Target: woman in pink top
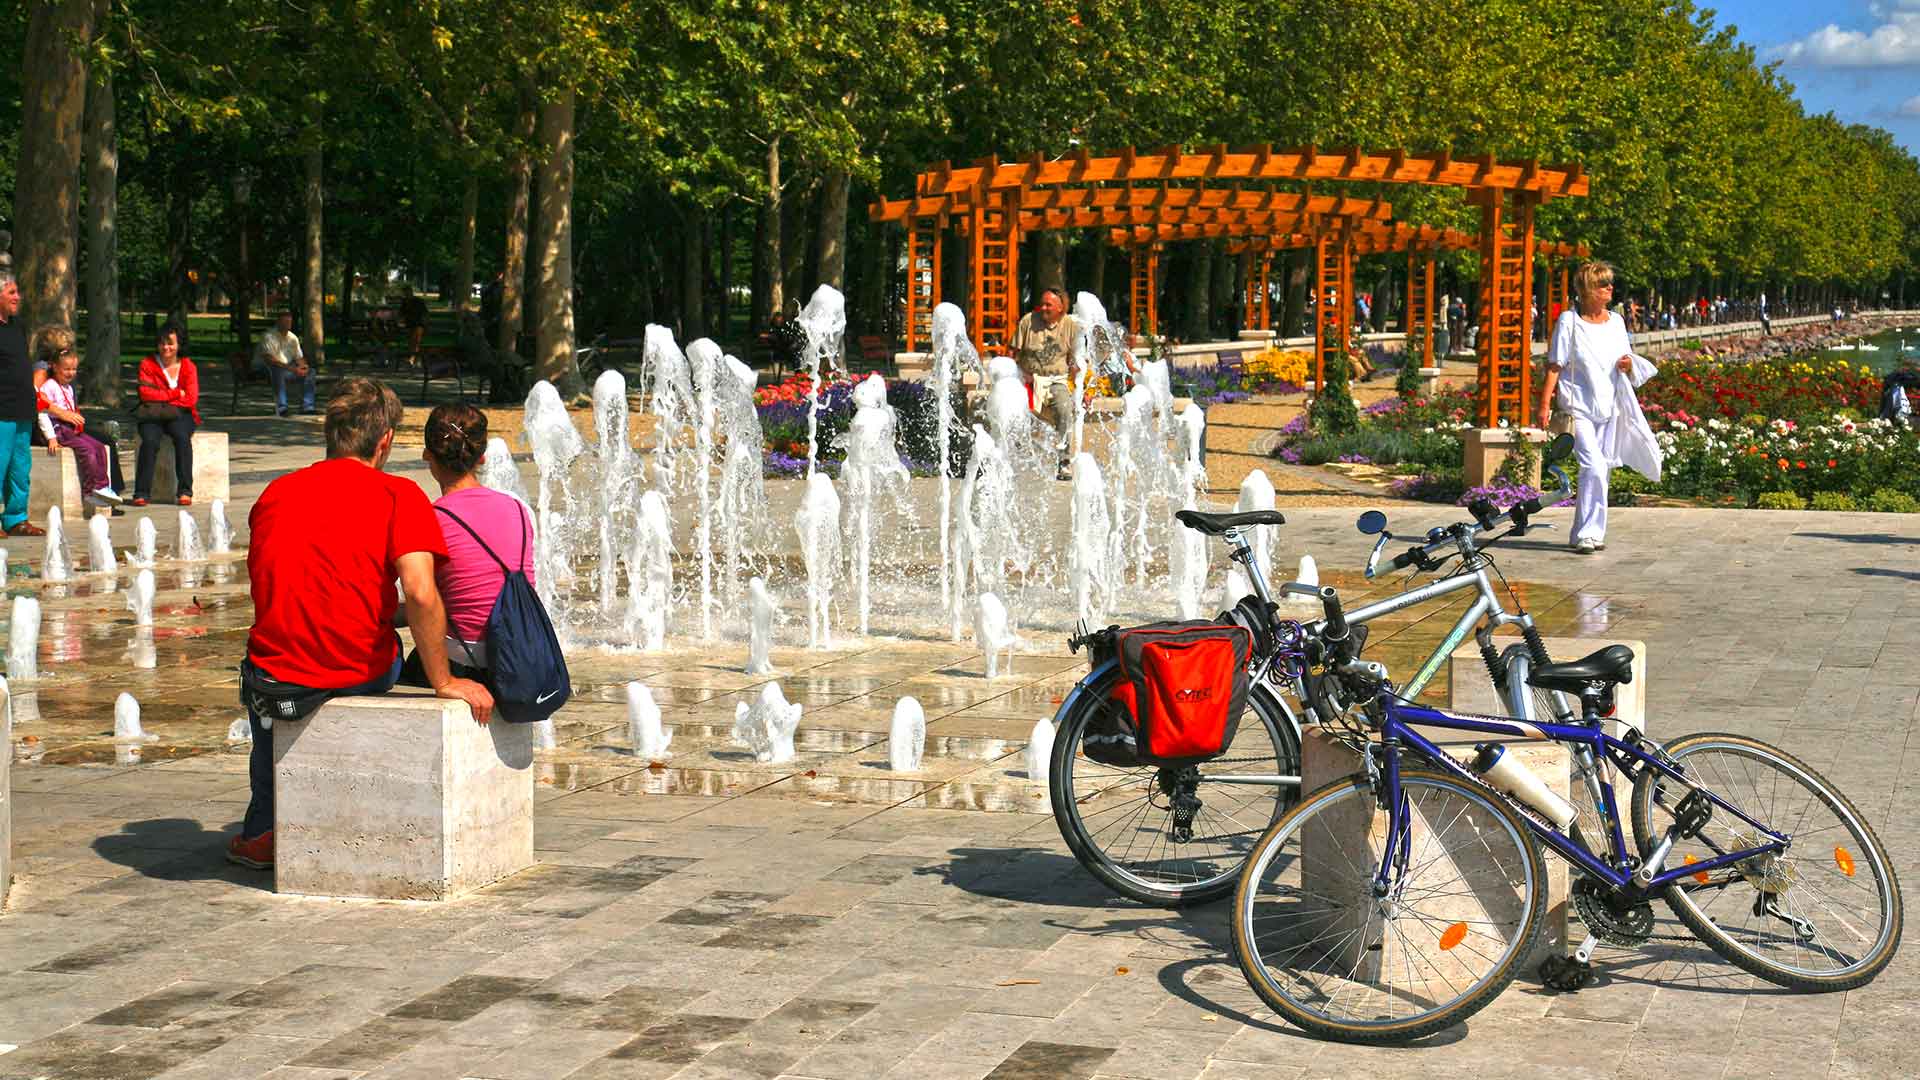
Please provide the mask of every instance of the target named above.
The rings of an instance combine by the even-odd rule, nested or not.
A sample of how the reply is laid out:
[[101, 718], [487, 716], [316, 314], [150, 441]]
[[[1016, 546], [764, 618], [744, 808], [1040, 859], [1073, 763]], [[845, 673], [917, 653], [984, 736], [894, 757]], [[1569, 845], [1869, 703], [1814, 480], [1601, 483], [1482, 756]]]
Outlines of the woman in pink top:
[[[523, 571], [530, 584], [534, 581], [534, 540], [530, 514], [518, 498], [481, 485], [475, 472], [484, 455], [488, 437], [486, 417], [465, 403], [436, 406], [426, 422], [424, 458], [443, 495], [434, 503], [449, 554], [438, 566], [437, 582], [448, 616], [447, 656], [457, 677], [480, 679], [488, 666], [486, 632], [490, 615], [506, 578], [502, 565]], [[410, 656], [400, 679], [403, 684], [424, 685], [416, 660]]]

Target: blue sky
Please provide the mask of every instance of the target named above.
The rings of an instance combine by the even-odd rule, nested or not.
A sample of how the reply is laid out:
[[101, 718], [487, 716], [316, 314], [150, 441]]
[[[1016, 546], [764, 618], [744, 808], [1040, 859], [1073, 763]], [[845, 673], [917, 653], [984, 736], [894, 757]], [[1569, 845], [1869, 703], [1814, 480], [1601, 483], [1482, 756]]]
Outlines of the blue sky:
[[1714, 9], [1716, 26], [1734, 25], [1741, 40], [1755, 47], [1762, 62], [1777, 61], [1809, 113], [1831, 112], [1844, 121], [1886, 128], [1908, 150], [1920, 156], [1920, 0], [1845, 0], [1816, 3], [1769, 0], [1695, 0], [1700, 6]]

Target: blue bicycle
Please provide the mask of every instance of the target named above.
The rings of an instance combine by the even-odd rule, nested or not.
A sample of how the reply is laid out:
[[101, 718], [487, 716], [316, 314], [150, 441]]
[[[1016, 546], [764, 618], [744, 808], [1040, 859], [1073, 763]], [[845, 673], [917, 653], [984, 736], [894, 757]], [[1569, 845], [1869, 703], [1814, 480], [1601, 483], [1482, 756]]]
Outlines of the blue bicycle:
[[[1233, 926], [1236, 957], [1253, 990], [1280, 1015], [1322, 1038], [1367, 1043], [1413, 1040], [1461, 1023], [1510, 984], [1533, 949], [1548, 906], [1543, 846], [1567, 860], [1575, 871], [1571, 899], [1589, 934], [1572, 957], [1551, 957], [1539, 970], [1548, 985], [1574, 990], [1591, 978], [1590, 958], [1597, 943], [1636, 946], [1653, 936], [1652, 898], [1661, 898], [1696, 938], [1742, 969], [1778, 985], [1805, 991], [1846, 990], [1869, 982], [1890, 962], [1904, 921], [1900, 889], [1886, 851], [1859, 811], [1817, 772], [1787, 752], [1742, 735], [1703, 733], [1662, 745], [1630, 730], [1621, 738], [1605, 730], [1616, 686], [1631, 680], [1632, 650], [1614, 645], [1579, 660], [1535, 666], [1526, 678], [1534, 688], [1578, 697], [1581, 716], [1567, 723], [1450, 714], [1401, 699], [1381, 665], [1362, 660], [1335, 589], [1318, 590], [1326, 617], [1300, 629], [1293, 673], [1332, 753], [1352, 753], [1361, 771], [1306, 794], [1257, 841], [1237, 889]], [[1564, 744], [1584, 784], [1571, 795], [1593, 807], [1598, 836], [1580, 829], [1575, 808], [1518, 760], [1528, 740]], [[1462, 763], [1421, 732], [1435, 729], [1493, 736]], [[1614, 774], [1631, 790], [1627, 815], [1615, 801]], [[1630, 815], [1633, 847], [1621, 819]]]

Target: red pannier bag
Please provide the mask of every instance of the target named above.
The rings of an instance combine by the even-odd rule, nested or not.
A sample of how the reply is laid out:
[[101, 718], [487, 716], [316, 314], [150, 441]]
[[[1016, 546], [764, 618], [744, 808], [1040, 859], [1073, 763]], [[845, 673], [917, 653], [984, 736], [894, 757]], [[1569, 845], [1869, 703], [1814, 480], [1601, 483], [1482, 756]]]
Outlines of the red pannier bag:
[[1199, 763], [1222, 755], [1231, 744], [1245, 709], [1250, 689], [1249, 665], [1253, 635], [1244, 627], [1205, 620], [1157, 623], [1125, 630], [1118, 635], [1118, 663], [1124, 680], [1114, 693], [1115, 705], [1127, 707], [1136, 723], [1136, 753], [1141, 762], [1174, 766]]

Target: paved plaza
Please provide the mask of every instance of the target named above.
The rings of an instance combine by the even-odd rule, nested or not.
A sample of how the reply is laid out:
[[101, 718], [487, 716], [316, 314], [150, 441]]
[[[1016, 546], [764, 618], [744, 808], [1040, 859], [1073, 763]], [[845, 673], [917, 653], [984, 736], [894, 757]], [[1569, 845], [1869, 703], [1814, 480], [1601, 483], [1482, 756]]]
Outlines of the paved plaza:
[[[82, 583], [45, 598], [41, 680], [17, 686], [12, 794], [17, 880], [0, 932], [0, 1077], [332, 1078], [871, 1077], [950, 1078], [1464, 1076], [1892, 1077], [1919, 1074], [1920, 962], [1909, 948], [1869, 987], [1836, 996], [1790, 995], [1748, 977], [1690, 941], [1598, 953], [1599, 985], [1570, 996], [1545, 993], [1530, 972], [1470, 1023], [1419, 1047], [1379, 1050], [1321, 1044], [1274, 1020], [1247, 988], [1229, 954], [1228, 903], [1169, 913], [1110, 897], [1069, 856], [1021, 755], [1029, 731], [1085, 669], [1055, 638], [1036, 640], [1007, 677], [989, 683], [971, 646], [927, 639], [875, 640], [823, 653], [776, 649], [781, 687], [805, 709], [796, 762], [762, 766], [728, 741], [733, 706], [767, 680], [738, 673], [745, 649], [574, 657], [576, 701], [560, 714], [559, 746], [537, 766], [536, 867], [464, 899], [436, 904], [278, 897], [270, 877], [221, 860], [247, 799], [245, 744], [227, 745], [237, 663], [251, 617], [242, 563], [162, 569], [152, 671], [128, 668], [131, 620], [119, 595]], [[1917, 881], [1913, 734], [1920, 704], [1920, 520], [1895, 515], [1618, 510], [1604, 554], [1580, 559], [1552, 532], [1505, 545], [1501, 565], [1550, 634], [1637, 638], [1649, 643], [1649, 729], [1657, 736], [1725, 729], [1781, 743], [1838, 782], [1874, 823], [1908, 883]], [[1352, 599], [1366, 547], [1345, 507], [1288, 508], [1281, 559], [1311, 551]], [[637, 677], [653, 688], [675, 733], [670, 762], [650, 769], [628, 753], [621, 684]], [[910, 778], [887, 771], [888, 716], [905, 694], [927, 707], [927, 765]], [[1429, 649], [1451, 618], [1430, 609], [1375, 631], [1374, 654], [1398, 666]], [[111, 743], [111, 699], [123, 689], [140, 698], [152, 743], [131, 763]], [[291, 449], [236, 465], [236, 519]], [[1451, 520], [1442, 506], [1389, 506], [1401, 531]], [[12, 575], [40, 549], [10, 541]]]

